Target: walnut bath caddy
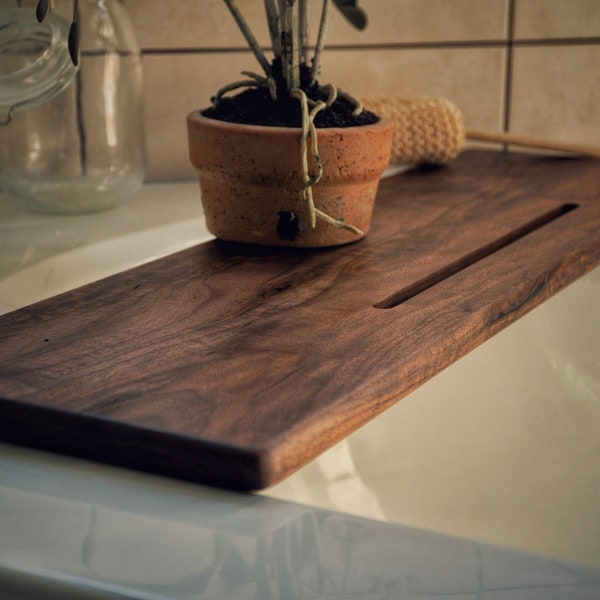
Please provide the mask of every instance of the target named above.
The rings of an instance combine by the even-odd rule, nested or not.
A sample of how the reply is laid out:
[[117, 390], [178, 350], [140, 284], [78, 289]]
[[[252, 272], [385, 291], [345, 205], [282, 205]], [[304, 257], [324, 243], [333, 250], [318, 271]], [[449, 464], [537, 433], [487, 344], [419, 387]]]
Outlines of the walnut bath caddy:
[[371, 232], [365, 240], [339, 248], [312, 251], [256, 249], [212, 241], [113, 276], [0, 317], [0, 440], [209, 484], [245, 490], [264, 488], [282, 479], [534, 307], [600, 263], [600, 162], [592, 159], [569, 159], [469, 150], [445, 168], [412, 170], [381, 182]]

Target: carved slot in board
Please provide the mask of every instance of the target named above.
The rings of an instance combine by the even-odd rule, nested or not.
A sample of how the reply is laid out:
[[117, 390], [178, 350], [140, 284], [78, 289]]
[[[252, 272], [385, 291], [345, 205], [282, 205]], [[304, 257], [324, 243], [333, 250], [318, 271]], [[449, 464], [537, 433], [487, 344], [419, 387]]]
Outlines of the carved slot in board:
[[516, 228], [510, 232], [462, 256], [457, 260], [441, 268], [421, 279], [373, 304], [373, 308], [384, 309], [391, 309], [403, 303], [430, 288], [451, 277], [461, 271], [535, 231], [555, 220], [578, 208], [578, 204], [570, 203], [565, 203]]

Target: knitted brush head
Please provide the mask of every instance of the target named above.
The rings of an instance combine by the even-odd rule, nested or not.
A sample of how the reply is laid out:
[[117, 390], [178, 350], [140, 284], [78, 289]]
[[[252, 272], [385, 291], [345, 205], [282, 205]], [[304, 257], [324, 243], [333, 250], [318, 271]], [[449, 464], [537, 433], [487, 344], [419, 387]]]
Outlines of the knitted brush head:
[[407, 99], [388, 97], [374, 97], [361, 100], [366, 108], [382, 117], [390, 118], [394, 125], [391, 163], [404, 164], [442, 164], [457, 157], [465, 143], [465, 129], [460, 111], [452, 102], [441, 98], [425, 98]]

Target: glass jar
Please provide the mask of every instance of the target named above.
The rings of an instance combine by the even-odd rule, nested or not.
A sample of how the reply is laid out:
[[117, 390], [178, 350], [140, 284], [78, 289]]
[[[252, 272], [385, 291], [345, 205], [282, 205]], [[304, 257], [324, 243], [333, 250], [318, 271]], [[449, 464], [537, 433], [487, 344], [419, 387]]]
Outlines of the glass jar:
[[77, 69], [71, 60], [66, 42], [68, 34], [69, 24], [62, 18], [51, 12], [42, 23], [38, 23], [33, 10], [13, 7], [0, 10], [0, 121], [6, 123], [10, 121], [15, 112], [27, 109], [44, 103], [62, 91], [71, 83]]
[[[145, 144], [143, 120], [141, 58], [132, 25], [122, 0], [79, 0], [80, 55], [79, 67], [70, 84], [59, 93], [45, 97], [41, 94], [36, 100], [16, 105], [9, 123], [0, 128], [0, 185], [5, 193], [31, 209], [49, 212], [80, 213], [107, 209], [119, 205], [141, 186], [145, 172]], [[71, 7], [71, 0], [57, 0], [53, 11], [45, 19], [59, 20], [65, 15], [60, 29], [64, 38], [61, 47], [66, 50]], [[17, 9], [33, 23], [37, 23], [34, 7]], [[0, 74], [8, 54], [0, 36]], [[56, 84], [56, 73], [49, 68], [46, 75]]]

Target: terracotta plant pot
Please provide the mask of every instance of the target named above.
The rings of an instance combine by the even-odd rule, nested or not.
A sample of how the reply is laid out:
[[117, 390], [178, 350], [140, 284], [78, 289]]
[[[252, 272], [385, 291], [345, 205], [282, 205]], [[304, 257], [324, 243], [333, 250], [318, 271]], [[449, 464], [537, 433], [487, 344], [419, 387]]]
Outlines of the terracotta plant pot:
[[234, 124], [205, 117], [196, 110], [187, 117], [190, 160], [198, 172], [202, 199], [208, 230], [219, 238], [230, 241], [280, 246], [321, 247], [351, 243], [365, 236], [369, 229], [373, 206], [380, 176], [389, 163], [392, 137], [392, 123], [384, 119], [372, 125], [344, 128], [317, 129], [318, 148], [324, 175], [312, 188], [315, 208], [362, 230], [360, 235], [337, 227], [318, 219], [314, 228], [310, 224], [309, 210], [300, 193], [303, 183], [300, 150], [301, 130], [297, 128], [272, 127]]

